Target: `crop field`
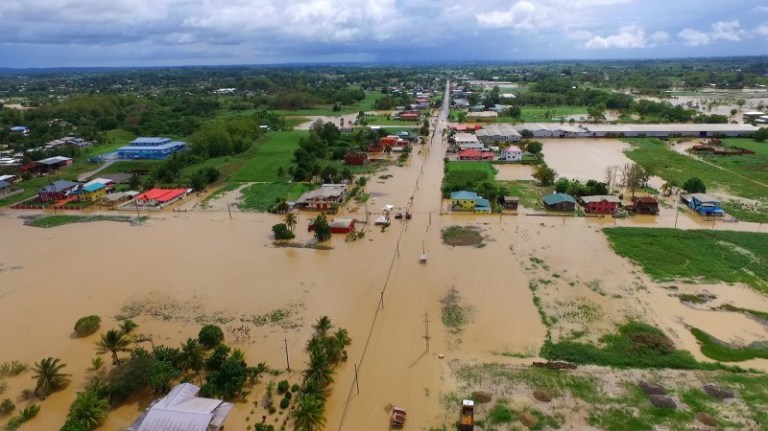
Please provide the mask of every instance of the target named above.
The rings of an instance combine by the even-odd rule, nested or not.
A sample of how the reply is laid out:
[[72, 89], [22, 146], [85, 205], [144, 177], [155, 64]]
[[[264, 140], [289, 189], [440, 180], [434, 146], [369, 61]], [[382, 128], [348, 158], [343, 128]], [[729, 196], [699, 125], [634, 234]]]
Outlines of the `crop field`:
[[282, 166], [284, 170], [287, 170], [291, 164], [294, 152], [298, 146], [299, 137], [306, 136], [306, 131], [278, 131], [268, 133], [262, 142], [257, 143], [254, 151], [251, 157], [242, 168], [233, 174], [230, 180], [236, 182], [269, 182], [283, 180], [277, 176], [278, 167]]
[[620, 228], [603, 229], [616, 253], [631, 260], [642, 267], [644, 271], [657, 281], [688, 280], [700, 282], [709, 282], [744, 283], [764, 293], [768, 293], [768, 234], [744, 232], [695, 230], [687, 231], [672, 229], [646, 228]]

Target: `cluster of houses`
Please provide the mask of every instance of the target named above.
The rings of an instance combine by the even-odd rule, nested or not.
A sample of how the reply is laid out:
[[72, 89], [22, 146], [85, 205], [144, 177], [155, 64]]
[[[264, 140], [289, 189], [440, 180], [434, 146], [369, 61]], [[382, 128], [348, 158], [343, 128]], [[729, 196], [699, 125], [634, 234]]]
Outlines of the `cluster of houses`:
[[[523, 160], [523, 151], [517, 145], [509, 145], [501, 149], [491, 145], [500, 142], [509, 142], [519, 140], [520, 135], [516, 132], [512, 133], [508, 133], [508, 129], [514, 130], [508, 125], [502, 125], [491, 128], [478, 129], [476, 133], [471, 133], [463, 132], [454, 134], [451, 139], [454, 149], [457, 149], [457, 160], [462, 161], [491, 160], [498, 160], [510, 162], [518, 162]], [[487, 131], [484, 133], [478, 133], [483, 130]]]
[[[71, 202], [88, 202], [109, 207], [115, 207], [119, 204], [132, 200], [131, 207], [145, 207], [162, 208], [183, 198], [190, 194], [193, 190], [185, 188], [169, 189], [154, 188], [141, 193], [134, 191], [115, 192], [117, 182], [109, 178], [97, 178], [84, 183], [62, 180], [55, 181], [39, 189], [35, 200], [39, 203], [45, 204], [52, 203], [60, 207]], [[28, 203], [21, 203], [20, 207], [28, 206]]]
[[[572, 212], [576, 210], [576, 206], [580, 205], [584, 212], [588, 214], [615, 214], [622, 204], [618, 197], [611, 195], [600, 195], [575, 197], [562, 193], [552, 193], [542, 197], [542, 203], [547, 210], [561, 212]], [[471, 191], [457, 191], [450, 194], [450, 203], [452, 211], [463, 211], [479, 213], [490, 213], [492, 209], [491, 203], [486, 199]], [[641, 214], [657, 215], [659, 211], [658, 201], [652, 197], [635, 197], [629, 209], [636, 213]], [[502, 208], [506, 210], [517, 210], [519, 205], [519, 197], [513, 196], [503, 196]]]
[[395, 153], [402, 152], [411, 144], [415, 137], [405, 130], [397, 133], [381, 137], [375, 142], [368, 144], [367, 149], [367, 153], [362, 151], [354, 151], [350, 152], [345, 155], [345, 164], [350, 165], [363, 165], [367, 163], [371, 160], [369, 153], [379, 153], [387, 151]]

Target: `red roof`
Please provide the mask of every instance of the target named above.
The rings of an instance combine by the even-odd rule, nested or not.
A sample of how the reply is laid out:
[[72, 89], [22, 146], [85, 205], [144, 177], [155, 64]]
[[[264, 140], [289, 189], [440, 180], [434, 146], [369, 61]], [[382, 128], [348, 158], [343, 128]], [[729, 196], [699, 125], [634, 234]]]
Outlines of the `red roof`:
[[177, 198], [181, 196], [187, 192], [187, 189], [179, 188], [181, 189], [164, 189], [154, 188], [137, 196], [135, 200], [154, 200], [161, 203], [169, 201]]
[[473, 149], [465, 149], [458, 152], [459, 157], [481, 157], [483, 156], [483, 152]]
[[636, 198], [637, 201], [650, 204], [654, 204], [658, 203], [656, 199], [652, 197], [647, 196], [645, 197], [640, 197]]

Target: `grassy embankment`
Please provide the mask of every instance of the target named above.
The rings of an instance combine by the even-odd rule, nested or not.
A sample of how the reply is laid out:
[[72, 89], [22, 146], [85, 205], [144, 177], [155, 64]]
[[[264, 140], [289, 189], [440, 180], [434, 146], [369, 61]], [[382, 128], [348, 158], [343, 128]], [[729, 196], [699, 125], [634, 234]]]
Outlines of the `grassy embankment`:
[[752, 155], [726, 156], [704, 155], [700, 161], [692, 157], [680, 154], [669, 148], [665, 142], [655, 138], [624, 138], [634, 147], [626, 153], [631, 160], [652, 170], [653, 174], [661, 177], [666, 180], [674, 180], [680, 185], [690, 178], [695, 176], [703, 180], [709, 191], [721, 189], [732, 195], [754, 200], [762, 201], [762, 205], [752, 206], [730, 200], [723, 202], [722, 205], [726, 212], [741, 220], [763, 223], [768, 222], [768, 187], [762, 184], [768, 184], [768, 146], [746, 139], [725, 139], [726, 145], [733, 145], [749, 149], [757, 153]]
[[50, 216], [36, 217], [25, 222], [26, 225], [34, 227], [45, 228], [50, 228], [75, 223], [104, 221], [127, 222], [133, 224], [143, 223], [148, 218], [144, 216], [140, 217], [124, 216], [110, 216], [100, 215], [92, 216], [70, 215], [54, 215]]

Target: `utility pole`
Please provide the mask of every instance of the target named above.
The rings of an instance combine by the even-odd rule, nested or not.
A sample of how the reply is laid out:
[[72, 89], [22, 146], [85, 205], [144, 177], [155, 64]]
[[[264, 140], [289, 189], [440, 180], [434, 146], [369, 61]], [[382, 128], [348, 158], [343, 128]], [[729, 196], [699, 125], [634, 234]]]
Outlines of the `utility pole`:
[[355, 381], [357, 392], [358, 396], [360, 392], [359, 389], [358, 370], [357, 364], [354, 364]]
[[287, 342], [287, 338], [284, 338], [284, 342], [287, 366], [287, 370], [290, 371], [290, 364], [289, 360]]
[[134, 200], [136, 210], [137, 214], [137, 217], [140, 217], [139, 209], [137, 200]]
[[231, 221], [232, 217], [230, 205], [229, 201], [227, 204], [227, 207], [229, 215], [229, 218]]
[[380, 296], [380, 306], [383, 310], [384, 306], [384, 292], [382, 289]]
[[428, 353], [429, 349], [429, 342], [430, 338], [429, 333], [429, 325], [428, 312], [425, 311], [424, 317], [425, 329], [425, 336], [424, 336], [426, 344], [426, 350]]
[[676, 215], [674, 227], [675, 227], [676, 229], [678, 220], [680, 209], [679, 211], [679, 207], [676, 207]]

